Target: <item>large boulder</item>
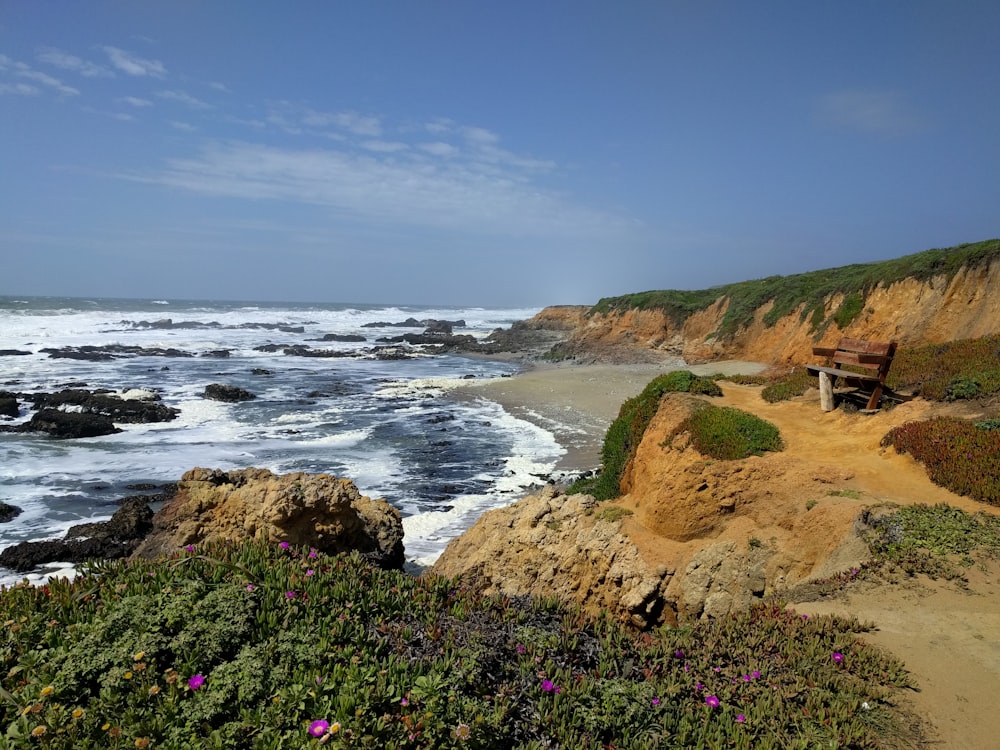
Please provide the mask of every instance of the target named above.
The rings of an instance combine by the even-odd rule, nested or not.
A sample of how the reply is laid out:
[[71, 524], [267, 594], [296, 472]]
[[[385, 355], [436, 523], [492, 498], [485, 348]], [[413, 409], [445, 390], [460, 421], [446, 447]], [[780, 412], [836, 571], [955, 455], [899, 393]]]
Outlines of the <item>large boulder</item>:
[[462, 577], [466, 583], [488, 594], [554, 596], [574, 604], [595, 615], [605, 611], [642, 629], [675, 617], [664, 595], [673, 572], [665, 566], [648, 566], [629, 539], [621, 533], [620, 520], [612, 513], [601, 513], [597, 502], [589, 495], [561, 495], [550, 485], [537, 494], [529, 496], [509, 506], [484, 513], [472, 528], [450, 543], [431, 571], [447, 577]]
[[276, 475], [265, 469], [252, 468], [230, 471], [196, 468], [186, 473], [178, 485], [177, 494], [154, 516], [154, 529], [135, 552], [136, 556], [148, 558], [171, 554], [183, 547], [209, 541], [251, 539], [313, 547], [322, 552], [333, 553], [357, 550], [381, 567], [401, 568], [403, 563], [402, 525], [399, 512], [382, 499], [374, 500], [362, 495], [351, 481], [324, 474], [299, 473]]
[[171, 421], [180, 413], [179, 409], [159, 403], [159, 397], [156, 393], [139, 389], [126, 390], [120, 393], [79, 389], [67, 389], [54, 393], [41, 393], [30, 396], [37, 409], [63, 409], [67, 407], [87, 413], [103, 415], [115, 422], [135, 424]]
[[0, 416], [15, 418], [19, 416], [19, 407], [16, 395], [6, 391], [0, 391]]

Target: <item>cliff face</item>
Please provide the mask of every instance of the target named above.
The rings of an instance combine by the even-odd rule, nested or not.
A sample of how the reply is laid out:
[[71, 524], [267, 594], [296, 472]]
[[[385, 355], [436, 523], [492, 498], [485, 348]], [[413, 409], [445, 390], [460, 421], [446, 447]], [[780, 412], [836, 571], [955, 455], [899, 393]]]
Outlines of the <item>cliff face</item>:
[[[964, 268], [949, 280], [944, 274], [923, 282], [912, 279], [874, 288], [867, 296], [863, 311], [844, 330], [833, 324], [817, 339], [801, 307], [768, 327], [762, 320], [771, 308], [770, 303], [754, 311], [753, 322], [728, 339], [715, 337], [730, 302], [723, 297], [677, 326], [659, 310], [631, 310], [589, 316], [583, 319], [561, 350], [567, 354], [609, 356], [631, 353], [632, 358], [648, 358], [649, 354], [681, 356], [684, 360], [693, 363], [724, 359], [738, 359], [783, 364], [799, 364], [812, 361], [812, 346], [832, 346], [843, 336], [879, 340], [893, 340], [911, 346], [1000, 333], [1000, 260], [974, 269]], [[835, 294], [825, 301], [828, 316], [837, 310], [844, 298]]]

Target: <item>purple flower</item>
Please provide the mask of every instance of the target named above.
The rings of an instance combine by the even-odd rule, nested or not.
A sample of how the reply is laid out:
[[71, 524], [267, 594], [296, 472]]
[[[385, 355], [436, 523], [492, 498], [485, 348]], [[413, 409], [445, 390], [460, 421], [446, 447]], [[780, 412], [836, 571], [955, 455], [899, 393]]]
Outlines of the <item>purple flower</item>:
[[652, 699], [652, 704], [653, 706], [657, 706], [660, 704], [660, 700], [658, 697]]
[[754, 670], [751, 675], [753, 679], [758, 679], [761, 675], [760, 671]]
[[279, 547], [283, 550], [287, 550], [290, 548], [290, 544], [286, 541], [282, 541], [281, 543], [280, 541]]
[[705, 697], [705, 702], [709, 707], [713, 708], [717, 708], [720, 704], [719, 699], [714, 695], [710, 695]]
[[742, 678], [744, 682], [749, 682], [753, 679], [752, 678], [749, 674], [745, 675]]
[[702, 683], [698, 682], [697, 682], [695, 686], [695, 690], [696, 692], [700, 692], [703, 688], [704, 687]]
[[308, 553], [308, 557], [314, 559], [318, 556], [317, 551], [315, 548], [310, 548], [310, 552]]
[[561, 692], [561, 687], [555, 684], [551, 681], [547, 679], [542, 681], [542, 690], [546, 692], [551, 692], [557, 694]]
[[517, 647], [517, 652], [519, 655], [523, 655], [526, 651], [526, 647], [522, 644], [518, 644]]
[[196, 674], [189, 678], [188, 683], [189, 688], [193, 691], [199, 690], [203, 685], [205, 681], [205, 677], [200, 674]]
[[721, 667], [717, 666], [715, 668], [714, 666], [714, 671], [717, 673], [721, 672]]
[[255, 586], [252, 584], [247, 584], [246, 589], [249, 593], [255, 590]]
[[310, 725], [308, 731], [311, 736], [316, 737], [321, 737], [328, 732], [330, 724], [324, 720], [315, 720]]
[[402, 706], [408, 706], [409, 702], [408, 698], [405, 697], [401, 699], [400, 704]]
[[193, 553], [195, 550], [195, 546], [190, 544], [185, 547], [186, 552]]
[[844, 658], [843, 654], [839, 652], [835, 652], [832, 654], [832, 658], [835, 663], [839, 664], [843, 662]]
[[746, 717], [742, 714], [738, 714], [740, 715], [737, 715], [736, 720], [738, 723], [743, 723], [746, 721]]
[[296, 596], [296, 592], [294, 591], [288, 591], [285, 593], [286, 599], [291, 600], [295, 598]]
[[802, 617], [803, 620], [808, 620], [809, 618], [809, 616], [807, 614], [803, 614]]
[[306, 577], [315, 575], [314, 574], [314, 570], [312, 569], [307, 569], [305, 573]]
[[681, 650], [677, 650], [673, 653], [676, 658], [683, 659], [684, 657], [684, 652]]

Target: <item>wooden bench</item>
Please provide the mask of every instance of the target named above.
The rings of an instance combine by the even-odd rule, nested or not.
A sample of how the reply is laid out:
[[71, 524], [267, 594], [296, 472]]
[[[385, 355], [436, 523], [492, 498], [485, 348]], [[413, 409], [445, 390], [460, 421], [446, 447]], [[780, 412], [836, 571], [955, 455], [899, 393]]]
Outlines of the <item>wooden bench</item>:
[[[869, 395], [866, 410], [873, 411], [877, 409], [885, 387], [885, 381], [897, 346], [896, 342], [873, 342], [860, 339], [842, 338], [835, 348], [813, 348], [813, 354], [827, 359], [827, 365], [807, 365], [807, 371], [812, 375], [820, 376], [821, 400], [824, 410], [832, 410], [832, 389], [839, 377], [846, 385], [857, 388]], [[828, 378], [829, 393], [824, 397], [824, 381]], [[844, 365], [853, 369], [843, 369]]]

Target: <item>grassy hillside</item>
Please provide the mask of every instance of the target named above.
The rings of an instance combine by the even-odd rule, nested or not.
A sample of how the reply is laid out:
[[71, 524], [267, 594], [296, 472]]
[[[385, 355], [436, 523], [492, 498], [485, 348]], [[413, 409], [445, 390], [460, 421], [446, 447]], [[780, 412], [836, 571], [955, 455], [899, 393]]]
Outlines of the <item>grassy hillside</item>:
[[[909, 278], [923, 281], [943, 274], [950, 280], [962, 267], [978, 268], [1000, 258], [1000, 240], [994, 239], [945, 249], [933, 249], [892, 260], [848, 266], [786, 276], [774, 276], [695, 291], [666, 290], [649, 291], [602, 299], [590, 310], [591, 314], [621, 311], [632, 309], [661, 310], [679, 327], [693, 313], [707, 308], [721, 297], [729, 297], [730, 304], [717, 335], [728, 336], [751, 322], [754, 311], [773, 300], [775, 304], [763, 320], [769, 326], [803, 305], [802, 318], [810, 317], [813, 330], [818, 332], [833, 323], [845, 328], [863, 308], [868, 293], [880, 284], [887, 285]], [[828, 315], [824, 308], [825, 300], [837, 292], [844, 295], [843, 305]]]

